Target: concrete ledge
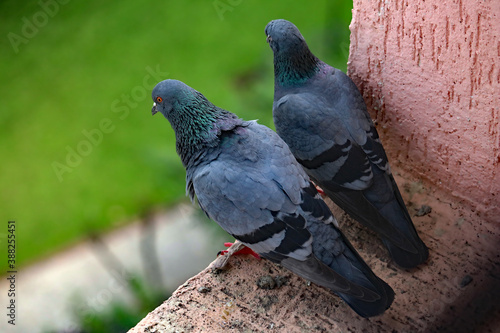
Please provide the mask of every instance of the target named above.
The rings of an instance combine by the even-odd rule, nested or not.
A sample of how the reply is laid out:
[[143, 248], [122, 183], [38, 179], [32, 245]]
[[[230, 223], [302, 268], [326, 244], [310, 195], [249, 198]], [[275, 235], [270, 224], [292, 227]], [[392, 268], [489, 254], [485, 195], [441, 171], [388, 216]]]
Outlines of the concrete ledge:
[[358, 316], [336, 296], [323, 288], [312, 285], [281, 267], [265, 260], [258, 260], [248, 255], [232, 257], [226, 270], [217, 272], [207, 268], [178, 288], [171, 297], [140, 322], [131, 332], [335, 332], [495, 332], [500, 326], [500, 276], [499, 257], [500, 231], [485, 223], [470, 209], [452, 197], [442, 192], [434, 191], [406, 175], [402, 177], [397, 174], [396, 178], [411, 213], [415, 212], [424, 204], [430, 206], [432, 210], [429, 214], [413, 218], [419, 232], [430, 249], [430, 257], [427, 264], [410, 271], [398, 269], [391, 263], [386, 251], [376, 236], [353, 221], [331, 204], [343, 231], [373, 270], [393, 287], [396, 297], [392, 307], [381, 316], [365, 319]]

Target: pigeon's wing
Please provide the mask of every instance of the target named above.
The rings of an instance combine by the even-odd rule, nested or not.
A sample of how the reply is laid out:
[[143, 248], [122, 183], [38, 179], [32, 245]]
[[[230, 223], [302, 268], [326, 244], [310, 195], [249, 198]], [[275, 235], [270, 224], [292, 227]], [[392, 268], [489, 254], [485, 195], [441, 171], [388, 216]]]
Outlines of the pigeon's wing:
[[[331, 75], [326, 75], [324, 84], [338, 90], [337, 97], [332, 94], [327, 96], [328, 103], [344, 121], [344, 125], [369, 159], [372, 166], [373, 179], [371, 185], [363, 191], [335, 191], [328, 193], [331, 198], [352, 216], [361, 222], [373, 228], [380, 233], [393, 258], [398, 265], [408, 268], [414, 267], [426, 260], [428, 256], [428, 249], [419, 237], [411, 219], [390, 169], [386, 154], [373, 123], [368, 113], [362, 96], [353, 81], [341, 71], [334, 69]], [[384, 226], [385, 233], [375, 229], [379, 226]], [[396, 232], [387, 230], [387, 224], [391, 225]]]
[[[303, 165], [307, 172], [325, 191], [336, 202], [351, 215], [400, 247], [415, 250], [412, 246], [405, 243], [406, 237], [385, 218], [380, 215], [378, 208], [373, 205], [373, 200], [383, 202], [393, 197], [392, 183], [383, 179], [391, 176], [386, 156], [375, 129], [372, 123], [366, 119], [364, 112], [353, 112], [354, 116], [345, 115], [332, 109], [326, 100], [309, 93], [300, 93], [283, 96], [274, 106], [273, 113], [277, 132], [288, 144], [299, 162]], [[367, 198], [363, 191], [370, 188], [371, 197]], [[373, 187], [375, 179], [378, 183]]]
[[297, 163], [285, 143], [272, 131], [256, 123], [222, 139], [216, 158], [196, 169], [190, 178], [201, 208], [224, 229], [260, 254], [276, 251], [281, 254], [294, 257], [299, 260], [305, 260], [311, 253], [312, 238], [306, 227], [306, 220], [300, 213], [300, 206], [303, 200], [301, 196], [302, 189], [308, 187], [309, 183], [307, 175]]
[[362, 190], [370, 186], [373, 178], [372, 165], [381, 165], [385, 170], [387, 159], [379, 142], [374, 125], [366, 122], [365, 116], [347, 118], [340, 114], [328, 104], [328, 101], [311, 93], [287, 94], [275, 103], [273, 109], [273, 116], [277, 132], [289, 145], [297, 159], [307, 170], [309, 175], [318, 182], [326, 183], [341, 190]]
[[334, 88], [335, 93], [327, 96], [327, 103], [339, 119], [341, 119], [346, 129], [356, 143], [360, 147], [371, 163], [379, 169], [390, 173], [388, 159], [373, 122], [367, 110], [364, 100], [357, 87], [354, 83], [351, 78], [341, 71], [333, 68], [331, 75], [327, 75], [323, 84]]

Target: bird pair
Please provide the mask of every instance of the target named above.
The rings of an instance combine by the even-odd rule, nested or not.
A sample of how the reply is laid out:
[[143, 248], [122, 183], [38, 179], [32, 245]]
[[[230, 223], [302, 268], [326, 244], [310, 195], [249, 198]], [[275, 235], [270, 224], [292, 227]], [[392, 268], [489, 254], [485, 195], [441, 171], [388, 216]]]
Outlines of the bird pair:
[[417, 234], [390, 170], [387, 157], [360, 93], [351, 79], [342, 72], [326, 64], [312, 54], [299, 30], [287, 20], [273, 20], [265, 28], [267, 40], [274, 54], [274, 72], [275, 80], [273, 117], [277, 133], [254, 121], [244, 121], [232, 113], [214, 105], [200, 93], [180, 81], [166, 80], [159, 83], [152, 92], [154, 102], [152, 113], [161, 112], [169, 121], [176, 135], [176, 149], [186, 170], [186, 190], [192, 201], [196, 196], [199, 205], [204, 212], [230, 234], [264, 258], [278, 263], [300, 276], [336, 293], [361, 316], [368, 317], [381, 314], [392, 304], [394, 293], [391, 287], [375, 275], [338, 228], [337, 222], [313, 184], [312, 179], [337, 204], [355, 219], [378, 233], [395, 263], [404, 268], [414, 267], [427, 260], [428, 249]]

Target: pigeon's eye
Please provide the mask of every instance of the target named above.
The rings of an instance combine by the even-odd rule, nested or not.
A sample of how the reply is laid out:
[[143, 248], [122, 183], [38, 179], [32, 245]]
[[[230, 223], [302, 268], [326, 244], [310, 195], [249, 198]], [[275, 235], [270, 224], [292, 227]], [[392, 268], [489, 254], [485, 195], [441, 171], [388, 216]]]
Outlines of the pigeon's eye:
[[157, 98], [156, 96], [156, 102], [161, 103], [162, 102], [162, 98], [158, 96]]

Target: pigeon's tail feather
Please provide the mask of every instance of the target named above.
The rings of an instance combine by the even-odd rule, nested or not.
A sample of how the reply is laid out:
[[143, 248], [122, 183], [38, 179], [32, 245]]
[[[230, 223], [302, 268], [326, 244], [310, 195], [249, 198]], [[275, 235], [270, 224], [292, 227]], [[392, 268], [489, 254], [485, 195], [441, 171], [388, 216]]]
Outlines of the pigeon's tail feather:
[[382, 239], [388, 250], [392, 258], [397, 265], [403, 268], [408, 269], [414, 268], [419, 265], [423, 263], [427, 260], [429, 254], [426, 245], [422, 242], [420, 247], [417, 253], [413, 253], [403, 250], [386, 239]]
[[395, 263], [404, 268], [413, 268], [426, 261], [429, 255], [428, 248], [420, 238], [413, 224], [397, 186], [391, 174], [390, 178], [394, 189], [395, 198], [384, 207], [380, 211], [383, 216], [393, 216], [391, 223], [397, 227], [411, 243], [415, 247], [416, 251], [408, 251], [393, 243], [391, 239], [383, 238], [382, 239]]
[[374, 291], [380, 298], [374, 301], [367, 301], [351, 295], [343, 293], [337, 293], [350, 307], [360, 315], [364, 317], [370, 317], [382, 314], [385, 310], [389, 308], [394, 299], [394, 292], [388, 284], [374, 274], [370, 268], [353, 248], [347, 240], [344, 240], [347, 246], [344, 255], [343, 260], [349, 261], [350, 265], [348, 264], [342, 265], [340, 261], [329, 266], [334, 269], [338, 269], [340, 273], [350, 277], [357, 284], [367, 289]]
[[387, 310], [393, 302], [394, 298], [394, 292], [390, 286], [382, 280], [374, 276], [379, 281], [371, 281], [372, 288], [376, 289], [377, 294], [381, 295], [381, 298], [376, 301], [370, 302], [364, 301], [351, 295], [342, 293], [337, 293], [353, 310], [361, 316], [366, 318], [376, 316], [381, 314]]
[[389, 308], [394, 299], [394, 292], [390, 286], [378, 277], [377, 277], [352, 246], [342, 233], [331, 224], [326, 224], [322, 222], [312, 223], [308, 229], [311, 231], [314, 237], [313, 246], [313, 252], [318, 259], [324, 264], [344, 278], [352, 285], [364, 292], [361, 294], [350, 291], [345, 292], [341, 290], [331, 290], [338, 294], [355, 312], [364, 317], [369, 317], [379, 315]]
[[[412, 268], [426, 261], [428, 257], [428, 250], [426, 246], [420, 238], [413, 224], [397, 186], [392, 175], [379, 173], [374, 175], [374, 185], [363, 191], [355, 191], [351, 190], [343, 191], [338, 191], [338, 186], [332, 191], [326, 186], [322, 188], [325, 192], [335, 203], [352, 217], [361, 223], [378, 233], [381, 238], [388, 249], [392, 258], [396, 264], [404, 268]], [[388, 189], [389, 185], [393, 189]]]

